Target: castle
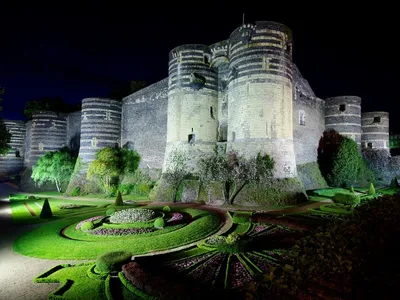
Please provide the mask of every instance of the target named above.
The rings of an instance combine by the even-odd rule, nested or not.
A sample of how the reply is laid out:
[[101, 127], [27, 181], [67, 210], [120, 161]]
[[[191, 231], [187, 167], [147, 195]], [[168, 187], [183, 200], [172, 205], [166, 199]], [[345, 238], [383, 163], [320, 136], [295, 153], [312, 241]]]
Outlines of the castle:
[[169, 56], [169, 77], [123, 98], [122, 103], [111, 99], [89, 98], [83, 99], [81, 111], [68, 114], [59, 114], [47, 111], [34, 114], [30, 122], [4, 120], [12, 134], [11, 145], [12, 149], [6, 156], [0, 157], [0, 174], [15, 174], [26, 168], [31, 168], [44, 153], [79, 143], [79, 156], [84, 163], [92, 162], [98, 150], [106, 146], [125, 145], [138, 151], [142, 157], [141, 167], [153, 171], [168, 168], [168, 158], [175, 148], [188, 153], [190, 167], [194, 169], [197, 158], [212, 154], [216, 144], [227, 151], [235, 150], [241, 155], [248, 157], [262, 151], [272, 156], [275, 161], [274, 176], [278, 178], [296, 177], [296, 166], [316, 161], [319, 142], [324, 131], [332, 129], [355, 140], [360, 147], [389, 150], [389, 114], [385, 112], [373, 112], [361, 113], [361, 98], [354, 96], [343, 96], [325, 99], [318, 98], [292, 61], [292, 32], [286, 25], [264, 21], [253, 24], [244, 24], [235, 30], [228, 39], [211, 45], [190, 44], [177, 47], [171, 50]]

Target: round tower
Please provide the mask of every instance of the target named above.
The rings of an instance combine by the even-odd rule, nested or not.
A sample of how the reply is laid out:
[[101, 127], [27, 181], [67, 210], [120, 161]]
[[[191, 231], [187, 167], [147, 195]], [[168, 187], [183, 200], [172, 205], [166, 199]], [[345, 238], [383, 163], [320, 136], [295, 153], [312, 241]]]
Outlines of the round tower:
[[218, 132], [217, 141], [225, 143], [227, 141], [228, 119], [228, 100], [227, 89], [229, 70], [228, 48], [229, 40], [225, 40], [214, 44], [209, 46], [211, 53], [211, 67], [217, 72], [218, 76]]
[[85, 163], [87, 168], [89, 163], [93, 161], [96, 157], [96, 153], [103, 148], [110, 146], [120, 145], [121, 129], [121, 115], [122, 103], [116, 100], [100, 98], [86, 98], [82, 100], [81, 121], [81, 129], [79, 155], [83, 163]]
[[218, 116], [218, 78], [217, 74], [210, 66], [211, 58], [211, 54], [207, 46], [194, 44], [196, 45], [186, 45], [180, 46], [172, 50], [169, 55], [168, 110], [167, 133], [167, 142], [163, 170], [165, 171], [168, 167], [172, 152], [177, 150], [186, 154], [188, 158], [187, 165], [191, 171], [195, 171], [197, 161], [201, 156], [212, 154], [214, 146], [217, 140]]
[[3, 175], [14, 175], [19, 173], [23, 169], [24, 159], [24, 144], [26, 131], [26, 127], [24, 121], [4, 120], [4, 124], [11, 134], [11, 139], [9, 145], [11, 148], [7, 154], [3, 156], [0, 156], [0, 177]]
[[260, 151], [268, 154], [275, 159], [274, 176], [278, 178], [296, 177], [296, 166], [293, 143], [293, 133], [292, 110], [293, 105], [292, 64], [292, 34], [290, 29], [284, 25], [273, 22], [256, 22], [256, 24], [245, 24], [235, 30], [231, 35], [229, 41], [229, 59], [228, 108], [228, 150], [234, 150], [247, 157], [254, 156]]
[[340, 96], [326, 99], [325, 104], [325, 130], [335, 130], [340, 134], [347, 137], [353, 139], [360, 147], [361, 143], [361, 98], [356, 96]]
[[67, 115], [63, 114], [59, 114], [51, 111], [43, 111], [33, 114], [28, 137], [26, 137], [30, 140], [27, 144], [29, 148], [26, 149], [25, 164], [28, 167], [34, 166], [41, 156], [50, 151], [56, 151], [66, 146], [67, 124]]
[[370, 112], [362, 113], [361, 124], [362, 128], [362, 132], [361, 141], [362, 148], [383, 149], [389, 151], [389, 112], [375, 111], [377, 112]]

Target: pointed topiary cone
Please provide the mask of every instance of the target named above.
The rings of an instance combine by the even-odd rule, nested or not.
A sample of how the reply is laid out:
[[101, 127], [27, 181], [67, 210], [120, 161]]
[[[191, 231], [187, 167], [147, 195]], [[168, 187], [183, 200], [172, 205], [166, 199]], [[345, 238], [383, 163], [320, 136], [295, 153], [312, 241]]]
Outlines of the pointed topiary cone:
[[52, 218], [52, 213], [49, 203], [48, 199], [46, 198], [43, 204], [42, 209], [40, 214], [40, 218]]
[[354, 194], [355, 194], [355, 191], [353, 186], [350, 187], [350, 192]]
[[368, 195], [374, 195], [376, 193], [375, 190], [373, 183], [371, 182], [368, 192]]
[[119, 190], [117, 192], [117, 196], [115, 202], [115, 206], [122, 206], [124, 205], [123, 201], [122, 196]]

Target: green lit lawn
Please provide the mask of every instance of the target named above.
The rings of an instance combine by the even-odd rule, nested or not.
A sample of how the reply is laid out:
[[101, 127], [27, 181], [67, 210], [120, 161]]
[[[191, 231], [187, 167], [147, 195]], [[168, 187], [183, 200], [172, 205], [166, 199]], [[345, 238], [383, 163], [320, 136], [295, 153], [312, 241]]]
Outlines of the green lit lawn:
[[77, 266], [65, 267], [50, 273], [46, 276], [39, 276], [34, 281], [39, 283], [44, 282], [57, 282], [61, 284], [60, 288], [49, 295], [49, 299], [63, 297], [59, 299], [86, 299], [90, 300], [95, 299], [106, 299], [105, 288], [105, 281], [96, 279], [89, 278], [87, 275], [87, 271], [90, 266], [86, 265], [79, 265]]
[[170, 249], [188, 244], [205, 238], [218, 231], [222, 224], [220, 217], [201, 210], [193, 209], [181, 210], [191, 214], [194, 220], [182, 228], [156, 236], [147, 236], [143, 235], [133, 236], [129, 238], [103, 238], [99, 242], [71, 240], [60, 235], [61, 230], [70, 225], [93, 216], [104, 215], [106, 208], [83, 208], [75, 213], [70, 213], [62, 219], [57, 220], [46, 223], [30, 232], [26, 233], [15, 241], [13, 247], [14, 251], [23, 255], [40, 258], [57, 259], [94, 259], [100, 254], [107, 251], [116, 250], [128, 250], [135, 254], [140, 254]]

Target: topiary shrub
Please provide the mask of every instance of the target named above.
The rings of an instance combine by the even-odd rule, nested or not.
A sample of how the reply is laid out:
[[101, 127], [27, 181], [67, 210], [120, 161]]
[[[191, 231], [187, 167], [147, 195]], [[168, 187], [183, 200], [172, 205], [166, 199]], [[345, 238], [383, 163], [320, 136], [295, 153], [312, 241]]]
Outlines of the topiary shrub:
[[50, 207], [48, 199], [46, 198], [43, 205], [40, 215], [40, 218], [52, 218], [53, 215]]
[[353, 186], [350, 186], [350, 192], [354, 194], [355, 194], [355, 191]]
[[158, 229], [163, 229], [165, 226], [165, 220], [162, 218], [157, 218], [154, 222], [154, 227]]
[[355, 206], [359, 204], [360, 202], [360, 197], [352, 193], [347, 193], [339, 192], [334, 195], [333, 200], [334, 202], [348, 205]]
[[99, 256], [98, 257], [96, 261], [96, 271], [100, 273], [110, 273], [114, 271], [120, 271], [123, 264], [124, 264], [130, 261], [132, 256], [132, 253], [128, 251], [114, 251], [110, 252], [107, 252]]
[[163, 209], [164, 212], [170, 212], [171, 210], [172, 209], [168, 206], [164, 206]]
[[226, 239], [226, 243], [229, 244], [233, 244], [237, 242], [240, 238], [240, 235], [238, 233], [232, 232], [234, 233], [229, 234]]
[[112, 207], [108, 209], [107, 208], [106, 215], [106, 216], [110, 216], [114, 214], [116, 211], [116, 209]]
[[370, 186], [368, 191], [368, 195], [375, 195], [376, 193], [373, 183], [371, 181]]
[[83, 231], [88, 231], [93, 229], [94, 227], [94, 225], [92, 221], [88, 221], [88, 222], [83, 223], [80, 229]]
[[115, 202], [115, 204], [113, 205], [118, 206], [122, 206], [124, 205], [121, 193], [118, 189], [117, 194], [117, 196]]
[[77, 186], [73, 188], [70, 194], [72, 196], [79, 196], [80, 194], [80, 188], [81, 187]]
[[32, 195], [28, 196], [27, 200], [36, 200], [36, 197]]

